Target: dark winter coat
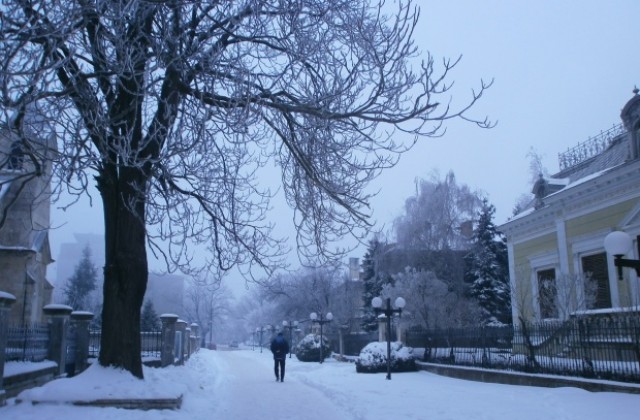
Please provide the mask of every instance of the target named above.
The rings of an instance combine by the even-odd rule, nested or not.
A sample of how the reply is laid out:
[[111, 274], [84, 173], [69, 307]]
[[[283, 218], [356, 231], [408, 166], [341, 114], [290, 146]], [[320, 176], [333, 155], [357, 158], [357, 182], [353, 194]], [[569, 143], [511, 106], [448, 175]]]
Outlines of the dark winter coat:
[[284, 359], [289, 351], [289, 345], [288, 343], [282, 334], [278, 334], [273, 340], [270, 347], [272, 354], [273, 352], [274, 359]]

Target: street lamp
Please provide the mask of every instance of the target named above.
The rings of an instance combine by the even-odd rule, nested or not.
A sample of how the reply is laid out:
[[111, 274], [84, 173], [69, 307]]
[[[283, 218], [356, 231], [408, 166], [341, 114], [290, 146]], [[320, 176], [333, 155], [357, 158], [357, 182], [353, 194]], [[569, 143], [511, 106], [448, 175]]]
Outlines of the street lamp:
[[376, 315], [384, 314], [386, 318], [386, 327], [387, 349], [387, 374], [386, 379], [391, 380], [391, 316], [396, 313], [401, 316], [402, 310], [406, 306], [406, 301], [401, 297], [396, 298], [395, 303], [395, 308], [391, 308], [391, 299], [386, 297], [386, 307], [382, 308], [383, 299], [379, 297], [374, 297], [371, 303]]
[[257, 327], [255, 333], [257, 339], [259, 339], [260, 352], [261, 351], [262, 353], [262, 348], [261, 331], [261, 327]]
[[282, 322], [284, 328], [289, 330], [289, 358], [291, 358], [293, 346], [292, 337], [292, 331], [293, 329], [297, 329], [298, 325], [298, 321], [286, 321], [286, 320]]
[[626, 232], [618, 231], [613, 231], [606, 236], [604, 240], [604, 245], [606, 252], [614, 256], [614, 264], [617, 268], [618, 272], [618, 279], [623, 281], [622, 267], [634, 268], [636, 270], [636, 274], [640, 277], [640, 260], [621, 258], [630, 251], [632, 247], [632, 239]]
[[209, 348], [212, 349], [213, 349], [213, 321], [211, 320], [209, 320]]
[[263, 334], [265, 331], [269, 331], [273, 328], [269, 325], [265, 326], [263, 326], [256, 328], [256, 333], [259, 334], [259, 342], [260, 348], [260, 352], [261, 354], [263, 349], [262, 348], [263, 338]]
[[316, 323], [320, 325], [320, 363], [323, 363], [323, 325], [332, 321], [334, 316], [329, 311], [323, 319], [322, 313], [318, 318], [318, 314], [313, 311], [310, 315], [310, 319], [312, 323]]
[[252, 351], [255, 350], [255, 346], [256, 336], [256, 331], [252, 331]]

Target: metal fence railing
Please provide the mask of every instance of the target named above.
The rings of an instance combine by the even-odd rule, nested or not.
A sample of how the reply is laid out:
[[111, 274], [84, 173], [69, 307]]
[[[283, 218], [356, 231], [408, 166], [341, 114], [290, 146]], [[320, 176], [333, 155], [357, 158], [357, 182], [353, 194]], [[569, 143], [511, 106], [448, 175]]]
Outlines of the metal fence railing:
[[572, 318], [566, 321], [536, 323], [517, 326], [447, 329], [437, 329], [425, 331], [406, 331], [405, 343], [410, 346], [424, 348], [424, 360], [430, 362], [535, 373], [592, 378], [640, 383], [640, 318], [637, 313], [611, 316]]
[[89, 341], [88, 358], [97, 358], [99, 354], [100, 349], [101, 331], [100, 329], [90, 328], [89, 331]]
[[[162, 349], [162, 331], [148, 331], [146, 332], [141, 332], [141, 354], [143, 358], [160, 358]], [[90, 329], [89, 334], [89, 358], [97, 358], [100, 351], [101, 330], [97, 329]]]
[[141, 332], [141, 350], [143, 358], [160, 358], [161, 356], [162, 346], [163, 342], [162, 337], [162, 331], [148, 331], [146, 332]]
[[[100, 352], [101, 332], [89, 329], [89, 317], [84, 313], [72, 313], [71, 308], [55, 306], [48, 308], [51, 316], [45, 324], [21, 326], [0, 325], [5, 332], [0, 342], [0, 352], [4, 357], [0, 358], [0, 363], [52, 361], [56, 364], [56, 375], [65, 374], [72, 376], [83, 371], [90, 363], [88, 358], [97, 358]], [[200, 337], [198, 324], [193, 323], [189, 327], [185, 321], [177, 322], [178, 317], [173, 315], [163, 318], [163, 327], [162, 331], [141, 332], [141, 356], [145, 365], [164, 367], [173, 364], [184, 364], [199, 348]], [[168, 344], [178, 342], [174, 353]], [[0, 369], [5, 372], [3, 364]]]
[[22, 326], [12, 326], [8, 327], [7, 343], [5, 351], [5, 361], [24, 361], [37, 362], [42, 361], [47, 357], [48, 341], [48, 328], [47, 324], [34, 324]]
[[[8, 328], [7, 345], [5, 352], [5, 361], [31, 361], [36, 362], [44, 360], [47, 355], [49, 335], [48, 324], [34, 324], [27, 326], [13, 326]], [[141, 347], [142, 357], [155, 358], [160, 358], [162, 347], [162, 336], [161, 331], [141, 332]], [[89, 337], [89, 358], [97, 358], [100, 350], [100, 330], [91, 329]], [[76, 344], [73, 329], [70, 328], [67, 332], [66, 343], [66, 361], [70, 363], [74, 362]]]

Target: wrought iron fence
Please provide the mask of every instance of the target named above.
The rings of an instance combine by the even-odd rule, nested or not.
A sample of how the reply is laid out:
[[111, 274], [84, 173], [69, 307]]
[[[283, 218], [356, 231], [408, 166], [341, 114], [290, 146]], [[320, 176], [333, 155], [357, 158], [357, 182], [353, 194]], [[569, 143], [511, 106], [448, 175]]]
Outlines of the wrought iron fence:
[[89, 341], [88, 358], [97, 358], [99, 354], [100, 349], [101, 329], [89, 328]]
[[141, 332], [141, 350], [143, 358], [160, 358], [161, 356], [162, 346], [163, 342], [162, 337], [162, 331], [149, 331], [147, 332]]
[[560, 171], [573, 167], [601, 153], [608, 148], [615, 139], [626, 132], [625, 126], [621, 123], [605, 131], [601, 131], [598, 135], [594, 136], [572, 148], [558, 155]]
[[48, 328], [47, 324], [33, 324], [22, 326], [10, 326], [8, 330], [7, 345], [5, 351], [5, 361], [24, 361], [37, 362], [42, 361], [47, 357], [48, 339]]
[[[141, 354], [143, 358], [160, 358], [162, 347], [162, 331], [151, 331], [149, 332], [141, 332]], [[99, 329], [90, 329], [89, 334], [89, 358], [97, 358], [100, 350], [101, 330]]]
[[561, 322], [546, 322], [519, 326], [448, 329], [437, 329], [425, 331], [406, 331], [406, 341], [408, 346], [424, 348], [424, 360], [431, 362], [535, 373], [592, 378], [640, 383], [640, 317], [637, 313], [602, 317], [580, 317]]

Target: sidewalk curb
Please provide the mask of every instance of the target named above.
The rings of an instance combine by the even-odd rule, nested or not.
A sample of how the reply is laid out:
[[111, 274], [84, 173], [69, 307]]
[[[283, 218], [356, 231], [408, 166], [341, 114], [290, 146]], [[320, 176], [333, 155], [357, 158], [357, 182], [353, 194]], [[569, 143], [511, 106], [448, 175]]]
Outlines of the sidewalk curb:
[[156, 409], [161, 410], [167, 409], [171, 410], [175, 410], [181, 407], [183, 395], [176, 398], [159, 398], [137, 399], [101, 399], [89, 401], [71, 401], [65, 402], [41, 400], [33, 400], [29, 401], [16, 399], [16, 403], [24, 403], [29, 402], [33, 405], [40, 405], [53, 404], [51, 405], [67, 404], [77, 406], [108, 407], [128, 409], [147, 410], [152, 410]]
[[441, 365], [437, 364], [416, 361], [416, 365], [418, 369], [436, 374], [453, 378], [482, 382], [515, 385], [532, 386], [553, 388], [562, 387], [574, 387], [583, 389], [592, 392], [618, 392], [634, 394], [640, 394], [640, 385], [609, 381], [583, 379], [579, 378], [565, 377], [554, 375], [546, 375], [526, 374], [518, 372], [508, 371], [509, 372], [460, 366]]

